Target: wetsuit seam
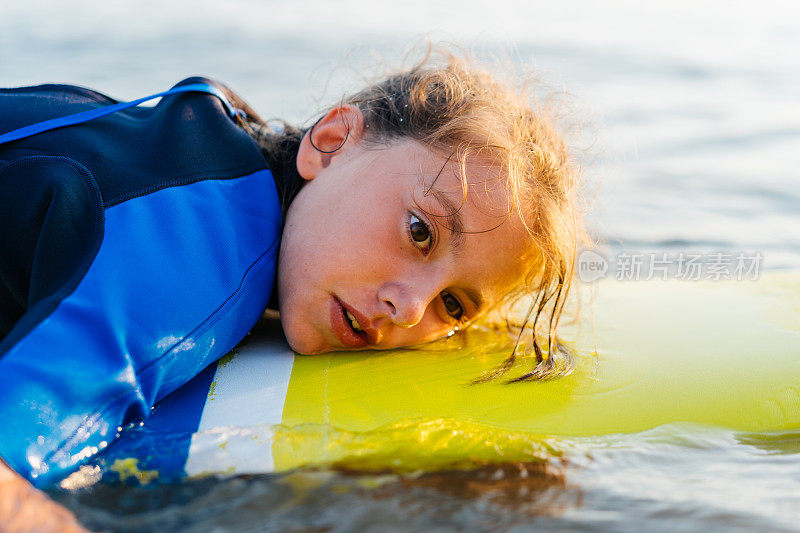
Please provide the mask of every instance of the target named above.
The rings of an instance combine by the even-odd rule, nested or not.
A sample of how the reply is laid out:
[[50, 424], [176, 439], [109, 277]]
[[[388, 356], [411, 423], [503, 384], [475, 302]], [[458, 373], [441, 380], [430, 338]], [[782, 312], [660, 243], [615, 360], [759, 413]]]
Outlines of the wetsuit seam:
[[166, 178], [159, 182], [151, 184], [129, 191], [119, 194], [111, 198], [102, 206], [107, 209], [136, 198], [146, 196], [153, 193], [170, 188], [188, 185], [204, 181], [215, 180], [229, 180], [241, 178], [245, 175], [269, 169], [260, 165], [251, 163], [247, 165], [226, 169], [210, 171], [206, 174], [202, 173], [185, 176]]
[[242, 289], [249, 274], [261, 263], [272, 255], [280, 239], [276, 237], [268, 248], [255, 260], [251, 263], [245, 271], [237, 288], [202, 322], [194, 328], [180, 340], [171, 346], [160, 356], [150, 362], [139, 370], [142, 373], [148, 372], [151, 367], [165, 358], [188, 339], [204, 333], [221, 319], [223, 310], [230, 304], [234, 303], [239, 300], [242, 294]]

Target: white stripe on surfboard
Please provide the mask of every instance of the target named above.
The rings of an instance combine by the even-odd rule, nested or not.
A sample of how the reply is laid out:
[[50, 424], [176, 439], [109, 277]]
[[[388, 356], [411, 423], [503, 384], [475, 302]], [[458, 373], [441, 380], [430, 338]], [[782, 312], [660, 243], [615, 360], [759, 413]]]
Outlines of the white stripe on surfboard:
[[192, 437], [185, 472], [190, 476], [206, 473], [219, 473], [226, 472], [239, 474], [269, 472], [274, 470], [272, 451], [272, 425], [281, 423], [283, 410], [294, 359], [294, 354], [283, 338], [254, 336], [229, 363], [221, 362], [216, 371], [212, 387], [204, 407], [198, 430]]

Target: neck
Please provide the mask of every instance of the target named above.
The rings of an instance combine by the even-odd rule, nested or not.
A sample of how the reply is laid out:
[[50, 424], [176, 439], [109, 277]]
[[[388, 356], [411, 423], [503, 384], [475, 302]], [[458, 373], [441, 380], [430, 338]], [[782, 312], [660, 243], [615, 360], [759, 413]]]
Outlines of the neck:
[[305, 132], [284, 123], [283, 132], [275, 132], [265, 124], [251, 124], [254, 138], [259, 145], [273, 175], [278, 192], [281, 209], [284, 220], [289, 206], [306, 181], [297, 173], [296, 160], [300, 142]]

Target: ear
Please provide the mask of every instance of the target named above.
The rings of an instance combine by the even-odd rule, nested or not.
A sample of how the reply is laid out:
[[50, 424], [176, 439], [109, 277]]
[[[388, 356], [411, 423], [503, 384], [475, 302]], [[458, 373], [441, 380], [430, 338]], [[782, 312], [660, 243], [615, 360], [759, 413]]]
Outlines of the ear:
[[361, 140], [363, 129], [363, 115], [357, 106], [349, 104], [343, 104], [331, 110], [325, 115], [310, 129], [306, 133], [301, 141], [298, 151], [296, 163], [298, 172], [303, 179], [310, 180], [316, 177], [320, 170], [328, 167], [332, 159], [346, 152]]

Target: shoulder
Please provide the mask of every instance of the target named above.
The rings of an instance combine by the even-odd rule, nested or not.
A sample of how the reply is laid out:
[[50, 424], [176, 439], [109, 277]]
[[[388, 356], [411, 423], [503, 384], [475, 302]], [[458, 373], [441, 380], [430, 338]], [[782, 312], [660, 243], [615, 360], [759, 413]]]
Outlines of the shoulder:
[[33, 97], [47, 99], [55, 99], [63, 101], [91, 101], [99, 103], [115, 103], [116, 100], [96, 91], [84, 87], [66, 84], [40, 84], [42, 85], [16, 87], [14, 88], [0, 88], [0, 98], [25, 97]]
[[118, 101], [99, 92], [83, 87], [64, 84], [44, 84], [40, 85], [11, 88], [0, 88], [0, 119], [5, 126], [8, 120], [7, 115], [15, 115], [25, 111], [33, 111], [38, 110], [43, 114], [60, 114], [76, 112], [84, 109], [88, 106], [106, 105], [115, 103]]
[[12, 131], [23, 126], [57, 117], [79, 112], [95, 107], [116, 103], [116, 100], [96, 91], [82, 87], [72, 85], [52, 84], [11, 88], [0, 88], [0, 131]]
[[193, 76], [185, 79], [173, 86], [176, 87], [197, 83], [203, 83], [211, 85], [215, 87], [221, 91], [235, 108], [242, 110], [246, 113], [248, 120], [252, 122], [263, 123], [265, 122], [246, 101], [239, 94], [234, 91], [226, 84], [216, 79], [203, 76]]

